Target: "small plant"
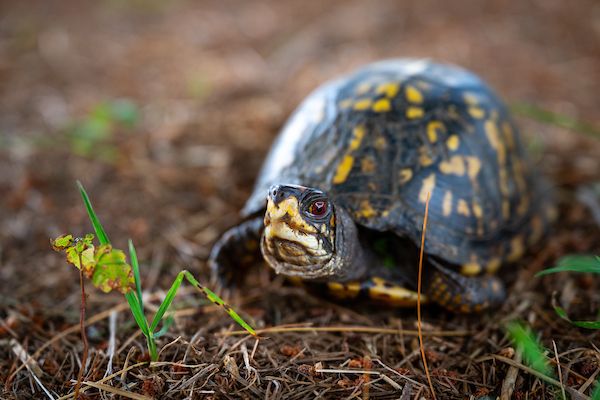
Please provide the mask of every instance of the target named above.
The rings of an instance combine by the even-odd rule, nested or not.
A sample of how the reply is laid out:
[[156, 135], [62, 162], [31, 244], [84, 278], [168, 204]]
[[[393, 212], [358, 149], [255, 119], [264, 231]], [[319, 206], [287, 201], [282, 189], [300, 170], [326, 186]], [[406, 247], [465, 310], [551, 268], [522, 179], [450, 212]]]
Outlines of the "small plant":
[[[81, 238], [75, 238], [71, 235], [63, 235], [52, 241], [52, 246], [55, 250], [65, 252], [67, 256], [67, 261], [79, 269], [84, 276], [91, 280], [92, 284], [105, 292], [117, 290], [124, 294], [136, 322], [146, 339], [151, 360], [155, 362], [158, 358], [156, 339], [166, 333], [173, 320], [171, 316], [163, 320], [184, 278], [201, 292], [212, 302], [222, 307], [234, 320], [251, 334], [256, 336], [254, 329], [249, 325], [228, 305], [219, 297], [209, 289], [203, 286], [186, 270], [180, 272], [175, 279], [165, 298], [149, 324], [145, 316], [141, 285], [139, 265], [135, 248], [131, 240], [129, 240], [129, 254], [131, 265], [127, 263], [125, 252], [113, 248], [105, 231], [93, 209], [91, 202], [83, 186], [78, 182], [79, 189], [100, 245], [96, 246], [93, 242], [94, 234], [88, 234]], [[161, 322], [162, 328], [157, 330]]]
[[[561, 272], [589, 273], [600, 274], [600, 256], [580, 255], [568, 255], [559, 260], [556, 267], [547, 269], [536, 274], [536, 276], [543, 276]], [[600, 329], [600, 321], [572, 321], [568, 316], [564, 309], [558, 305], [557, 301], [553, 297], [553, 306], [556, 313], [562, 318], [568, 321], [574, 325], [582, 328], [593, 329]]]

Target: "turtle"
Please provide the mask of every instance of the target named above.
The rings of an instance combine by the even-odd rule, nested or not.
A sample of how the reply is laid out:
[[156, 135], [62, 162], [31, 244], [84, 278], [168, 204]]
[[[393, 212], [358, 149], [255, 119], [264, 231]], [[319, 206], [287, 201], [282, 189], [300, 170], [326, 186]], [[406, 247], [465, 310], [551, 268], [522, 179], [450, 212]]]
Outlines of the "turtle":
[[460, 67], [424, 59], [390, 59], [369, 64], [320, 86], [305, 99], [287, 121], [271, 148], [256, 181], [254, 189], [241, 212], [242, 222], [224, 233], [212, 249], [208, 262], [215, 277], [226, 286], [245, 274], [247, 267], [262, 259], [276, 272], [342, 299], [370, 299], [396, 306], [414, 306], [417, 301], [418, 259], [426, 202], [429, 206], [424, 252], [422, 303], [435, 303], [452, 312], [463, 313], [479, 312], [500, 305], [506, 297], [505, 284], [497, 272], [502, 265], [513, 265], [548, 232], [556, 213], [550, 185], [535, 169], [528, 157], [517, 128], [507, 108], [490, 87], [473, 73]]

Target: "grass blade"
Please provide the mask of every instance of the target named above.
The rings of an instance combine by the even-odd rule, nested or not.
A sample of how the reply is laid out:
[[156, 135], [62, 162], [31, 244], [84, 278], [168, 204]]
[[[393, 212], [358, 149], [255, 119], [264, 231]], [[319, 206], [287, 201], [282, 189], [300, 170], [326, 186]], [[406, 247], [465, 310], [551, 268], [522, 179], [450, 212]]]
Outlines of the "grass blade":
[[134, 292], [130, 291], [125, 296], [127, 300], [131, 310], [133, 316], [137, 324], [145, 336], [148, 337], [150, 336], [150, 331], [148, 327], [147, 321], [141, 309], [140, 305]]
[[155, 315], [152, 322], [150, 326], [150, 332], [154, 332], [161, 320], [173, 301], [178, 289], [180, 286], [184, 276], [184, 270], [177, 275], [177, 276]]
[[510, 337], [516, 346], [520, 348], [523, 354], [523, 357], [529, 366], [539, 372], [547, 376], [552, 376], [552, 372], [548, 365], [543, 346], [539, 343], [530, 330], [518, 322], [510, 322], [506, 328]]
[[216, 294], [209, 289], [201, 285], [193, 276], [190, 272], [184, 270], [182, 273], [184, 273], [187, 280], [194, 286], [199, 290], [204, 293], [207, 298], [212, 302], [220, 306], [228, 313], [231, 318], [235, 321], [248, 332], [253, 336], [257, 336], [255, 330], [239, 316], [231, 306], [226, 303]]
[[551, 268], [538, 272], [536, 275], [537, 277], [560, 272], [568, 272], [591, 273], [600, 274], [600, 257], [588, 255], [568, 255], [559, 260], [556, 267]]
[[581, 328], [590, 329], [600, 329], [600, 321], [575, 321], [571, 320], [566, 311], [562, 307], [558, 305], [558, 300], [557, 302], [556, 296], [553, 296], [552, 301], [552, 305], [557, 315], [563, 319], [576, 326]]
[[110, 241], [99, 220], [93, 209], [91, 202], [83, 186], [80, 181], [76, 181], [84, 203], [89, 217], [91, 221], [99, 241], [101, 245], [110, 244]]
[[131, 239], [129, 239], [128, 242], [131, 265], [133, 270], [136, 289], [138, 300], [141, 309], [142, 315], [144, 312], [144, 307], [142, 295], [141, 282], [138, 259], [137, 254], [135, 248]]
[[593, 137], [600, 138], [600, 129], [592, 124], [568, 116], [543, 109], [535, 105], [521, 102], [522, 103], [516, 103], [511, 105], [511, 110], [516, 114], [533, 119], [539, 122], [560, 127], [588, 135]]

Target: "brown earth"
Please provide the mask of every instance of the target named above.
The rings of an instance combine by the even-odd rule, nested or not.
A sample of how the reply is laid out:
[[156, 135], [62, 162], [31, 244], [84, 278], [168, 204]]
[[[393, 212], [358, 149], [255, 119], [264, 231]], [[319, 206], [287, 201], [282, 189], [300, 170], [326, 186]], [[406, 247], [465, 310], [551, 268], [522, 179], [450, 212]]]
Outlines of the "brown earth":
[[[427, 57], [459, 64], [479, 73], [511, 104], [526, 102], [585, 122], [592, 127], [600, 124], [600, 5], [593, 1], [468, 1], [458, 2], [264, 1], [107, 0], [94, 2], [62, 1], [6, 1], [0, 3], [0, 363], [1, 398], [12, 399], [48, 399], [34, 379], [34, 373], [55, 398], [70, 393], [79, 368], [82, 346], [77, 330], [56, 340], [57, 334], [79, 323], [79, 275], [49, 248], [49, 239], [67, 231], [78, 235], [92, 231], [73, 182], [83, 181], [115, 246], [125, 249], [127, 237], [135, 241], [142, 264], [143, 286], [148, 293], [161, 297], [179, 270], [187, 268], [206, 283], [208, 276], [205, 259], [218, 235], [236, 221], [265, 154], [283, 122], [301, 99], [321, 82], [373, 60], [398, 56]], [[269, 333], [257, 346], [251, 337], [225, 335], [238, 327], [225, 315], [188, 289], [178, 297], [176, 323], [159, 342], [163, 349], [158, 366], [140, 365], [106, 382], [114, 387], [159, 398], [431, 398], [415, 338], [408, 332], [389, 334], [381, 329], [416, 329], [415, 311], [330, 303], [285, 285], [262, 268], [239, 290], [228, 297], [232, 305], [256, 327], [296, 324], [318, 327], [365, 325], [381, 331]], [[554, 290], [572, 315], [592, 320], [600, 305], [599, 279], [584, 275], [558, 275], [540, 279], [532, 276], [569, 252], [600, 252], [600, 228], [574, 194], [578, 188], [600, 179], [600, 141], [577, 132], [519, 117], [537, 164], [556, 184], [561, 206], [560, 222], [550, 237], [510, 271], [504, 271], [510, 282], [510, 297], [501, 309], [479, 316], [455, 316], [433, 307], [424, 309], [424, 330], [462, 332], [467, 336], [426, 336], [425, 346], [436, 395], [442, 399], [495, 398], [509, 373], [509, 364], [499, 356], [514, 357], [504, 327], [509, 320], [520, 319], [530, 324], [553, 359], [555, 342], [565, 385], [589, 396], [600, 367], [597, 332], [574, 328], [554, 314], [549, 300]], [[114, 372], [146, 359], [145, 346], [119, 294], [105, 295], [88, 286], [88, 316], [101, 315], [88, 329], [90, 355], [86, 381], [100, 381], [111, 364]], [[109, 126], [107, 139], [77, 141], [76, 128], [97, 122], [90, 112], [103, 102], [127, 97], [137, 106], [139, 117], [134, 127]], [[560, 398], [560, 391], [517, 365], [515, 399]], [[370, 370], [377, 374], [316, 372], [316, 368]], [[33, 370], [22, 369], [18, 347], [33, 357]], [[85, 398], [112, 398], [107, 392], [88, 389]], [[109, 335], [116, 335], [116, 351], [109, 365]], [[119, 311], [112, 329], [103, 310]]]

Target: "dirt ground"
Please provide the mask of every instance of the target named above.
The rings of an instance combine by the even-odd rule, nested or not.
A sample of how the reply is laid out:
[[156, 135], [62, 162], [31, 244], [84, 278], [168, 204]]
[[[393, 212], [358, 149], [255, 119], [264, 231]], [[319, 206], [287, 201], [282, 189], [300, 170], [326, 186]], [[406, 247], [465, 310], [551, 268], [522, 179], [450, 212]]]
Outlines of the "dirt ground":
[[[0, 383], [1, 399], [57, 398], [71, 393], [81, 360], [82, 344], [78, 333], [79, 287], [77, 272], [49, 248], [49, 238], [68, 232], [78, 235], [92, 231], [74, 183], [78, 179], [84, 183], [115, 246], [125, 249], [127, 238], [134, 239], [142, 264], [143, 286], [155, 305], [180, 269], [187, 268], [204, 282], [209, 278], [205, 260], [218, 235], [236, 222], [264, 156], [286, 118], [303, 97], [322, 82], [370, 61], [393, 57], [426, 57], [459, 64], [480, 74], [511, 104], [528, 103], [600, 127], [600, 4], [592, 0], [568, 2], [553, 0], [440, 2], [436, 1], [268, 1], [106, 0], [90, 2], [74, 1], [0, 1]], [[131, 366], [147, 359], [145, 345], [119, 294], [105, 295], [88, 286], [90, 358], [85, 380], [95, 383], [111, 372], [125, 370], [103, 384], [156, 399], [237, 398], [299, 399], [304, 398], [349, 398], [406, 399], [431, 398], [418, 349], [415, 310], [393, 310], [365, 304], [335, 304], [286, 285], [261, 268], [227, 299], [253, 326], [372, 327], [373, 333], [350, 328], [343, 332], [299, 331], [267, 334], [257, 345], [252, 337], [227, 335], [238, 328], [226, 315], [188, 288], [178, 297], [176, 324], [158, 341], [163, 348], [159, 364]], [[511, 292], [503, 308], [478, 316], [457, 316], [429, 306], [424, 311], [425, 346], [437, 399], [496, 398], [506, 377], [516, 373], [514, 399], [560, 399], [560, 391], [524, 370], [514, 356], [503, 326], [518, 318], [531, 326], [553, 359], [555, 343], [565, 385], [589, 397], [600, 368], [599, 334], [573, 327], [555, 315], [549, 302], [554, 291], [572, 315], [592, 320], [600, 308], [599, 279], [584, 275], [560, 275], [539, 279], [533, 275], [569, 252], [600, 252], [600, 228], [577, 198], [576, 190], [600, 179], [600, 141], [587, 135], [522, 117], [518, 120], [538, 167], [554, 181], [560, 202], [560, 222], [547, 240], [516, 265], [503, 271]], [[121, 398], [104, 390], [87, 388], [85, 399]], [[29, 370], [21, 367], [27, 354], [32, 357]], [[116, 351], [110, 351], [110, 335], [115, 335]], [[371, 373], [330, 372], [353, 369]], [[108, 310], [117, 317], [111, 325]], [[513, 369], [502, 357], [513, 359]]]

